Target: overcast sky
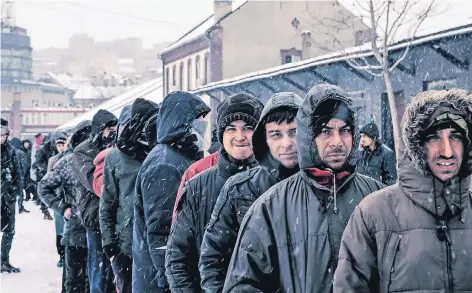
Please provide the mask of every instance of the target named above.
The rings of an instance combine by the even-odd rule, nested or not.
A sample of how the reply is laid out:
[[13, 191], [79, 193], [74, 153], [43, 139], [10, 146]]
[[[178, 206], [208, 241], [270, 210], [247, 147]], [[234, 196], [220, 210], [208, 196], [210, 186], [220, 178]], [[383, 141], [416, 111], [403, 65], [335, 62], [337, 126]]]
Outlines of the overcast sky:
[[32, 48], [37, 49], [52, 47], [67, 47], [69, 36], [78, 33], [85, 33], [93, 37], [98, 41], [110, 40], [129, 37], [139, 37], [143, 39], [144, 47], [150, 47], [155, 43], [166, 41], [173, 41], [197, 23], [211, 14], [213, 10], [213, 0], [59, 0], [14, 0], [14, 9], [16, 17], [16, 24], [27, 29], [32, 41]]

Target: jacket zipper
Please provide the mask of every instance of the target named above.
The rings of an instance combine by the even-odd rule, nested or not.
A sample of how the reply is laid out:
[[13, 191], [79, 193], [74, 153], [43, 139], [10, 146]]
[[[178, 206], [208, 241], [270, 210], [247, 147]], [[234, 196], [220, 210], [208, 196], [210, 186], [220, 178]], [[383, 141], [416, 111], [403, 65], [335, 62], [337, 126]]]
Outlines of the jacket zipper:
[[440, 227], [437, 227], [443, 231], [445, 237], [446, 253], [446, 267], [447, 271], [446, 288], [445, 288], [446, 293], [451, 293], [453, 292], [452, 288], [451, 265], [452, 254], [451, 249], [451, 242], [446, 222], [442, 219], [440, 222]]

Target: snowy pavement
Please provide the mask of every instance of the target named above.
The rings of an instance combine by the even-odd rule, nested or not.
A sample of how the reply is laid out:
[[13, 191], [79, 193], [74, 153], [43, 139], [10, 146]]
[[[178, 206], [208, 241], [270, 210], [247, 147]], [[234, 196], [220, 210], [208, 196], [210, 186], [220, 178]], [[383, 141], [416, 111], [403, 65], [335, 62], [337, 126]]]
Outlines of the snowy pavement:
[[16, 214], [16, 231], [10, 256], [10, 261], [12, 265], [21, 269], [21, 272], [17, 274], [2, 273], [0, 279], [0, 292], [5, 293], [22, 293], [26, 292], [45, 293], [60, 293], [61, 289], [61, 278], [62, 270], [56, 266], [59, 259], [56, 249], [55, 243], [56, 239], [54, 221], [44, 220], [38, 206], [28, 200], [24, 207], [32, 213]]

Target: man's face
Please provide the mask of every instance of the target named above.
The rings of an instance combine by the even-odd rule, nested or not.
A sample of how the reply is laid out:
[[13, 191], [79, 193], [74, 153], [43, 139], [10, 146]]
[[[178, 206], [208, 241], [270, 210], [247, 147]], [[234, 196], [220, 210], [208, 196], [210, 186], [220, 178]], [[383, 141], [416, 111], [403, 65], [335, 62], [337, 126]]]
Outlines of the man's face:
[[343, 120], [337, 119], [331, 119], [322, 129], [320, 134], [315, 139], [318, 152], [322, 161], [330, 168], [334, 170], [338, 170], [343, 167], [352, 149], [353, 139], [351, 127], [346, 124]]
[[65, 144], [61, 143], [57, 143], [59, 144], [56, 144], [56, 148], [58, 152], [63, 152], [65, 149]]
[[30, 143], [28, 142], [24, 142], [23, 146], [25, 149], [29, 149]]
[[285, 167], [288, 168], [293, 168], [297, 166], [298, 162], [296, 142], [296, 121], [289, 123], [285, 121], [279, 124], [275, 122], [265, 124], [266, 136], [266, 141], [269, 147], [271, 155]]
[[103, 137], [105, 138], [109, 136], [111, 132], [117, 131], [116, 130], [116, 126], [111, 126], [104, 128], [103, 132], [101, 133], [103, 133]]
[[435, 133], [431, 134], [426, 137], [426, 143], [428, 166], [433, 175], [443, 182], [447, 182], [458, 174], [459, 171], [462, 164], [464, 150], [463, 137], [460, 132], [453, 128], [447, 128], [445, 129], [439, 130]]
[[245, 124], [247, 123], [241, 120], [237, 120], [230, 123], [225, 129], [223, 135], [223, 144], [224, 148], [228, 153], [232, 157], [236, 159], [241, 160], [246, 159], [253, 155], [252, 143], [252, 139], [254, 128]]
[[0, 139], [1, 144], [3, 144], [7, 141], [8, 137], [8, 135], [2, 135], [1, 134]]
[[372, 146], [374, 142], [374, 140], [365, 134], [363, 133], [361, 133], [360, 136], [360, 147], [365, 148]]

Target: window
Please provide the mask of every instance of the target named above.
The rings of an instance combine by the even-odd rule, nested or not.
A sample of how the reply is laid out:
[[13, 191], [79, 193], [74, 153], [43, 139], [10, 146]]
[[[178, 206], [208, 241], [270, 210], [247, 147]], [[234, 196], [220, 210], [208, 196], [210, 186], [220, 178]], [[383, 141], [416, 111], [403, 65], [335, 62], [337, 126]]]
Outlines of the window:
[[183, 84], [184, 78], [183, 80], [184, 68], [184, 64], [185, 63], [181, 62], [179, 68], [179, 90], [183, 90]]
[[281, 63], [284, 64], [290, 63], [298, 61], [302, 59], [302, 51], [295, 48], [290, 48], [292, 49], [284, 50], [280, 50], [281, 58]]
[[191, 82], [192, 82], [191, 78], [191, 74], [192, 68], [191, 69], [192, 64], [191, 59], [188, 59], [187, 64], [187, 90], [191, 90]]
[[206, 85], [208, 81], [208, 54], [206, 54], [204, 58], [204, 85]]
[[176, 65], [173, 65], [172, 70], [172, 86], [175, 86], [176, 84]]
[[195, 79], [198, 81], [200, 78], [200, 56], [198, 56], [196, 57], [195, 66]]
[[169, 69], [170, 68], [166, 67], [166, 71], [165, 76], [166, 84], [165, 93], [168, 94], [169, 92], [169, 83], [170, 85], [169, 78], [170, 78], [169, 73]]

